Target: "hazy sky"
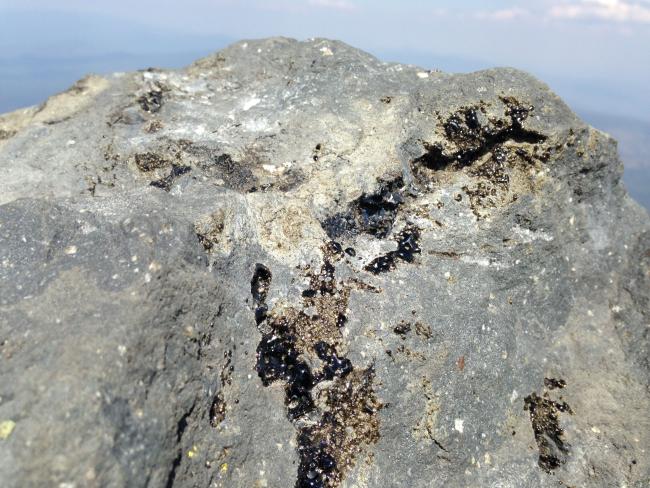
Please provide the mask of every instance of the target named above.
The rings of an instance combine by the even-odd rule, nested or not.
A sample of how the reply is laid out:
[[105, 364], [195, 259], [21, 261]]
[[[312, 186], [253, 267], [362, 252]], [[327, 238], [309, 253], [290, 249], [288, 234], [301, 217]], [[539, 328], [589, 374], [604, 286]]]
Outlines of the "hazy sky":
[[[585, 74], [584, 69], [599, 75], [611, 75], [611, 70], [621, 70], [620, 76], [631, 79], [634, 73], [650, 74], [650, 0], [530, 0], [526, 2], [507, 0], [478, 1], [440, 0], [436, 2], [420, 0], [122, 0], [99, 1], [79, 0], [0, 0], [0, 11], [25, 11], [35, 14], [52, 10], [101, 14], [175, 32], [180, 35], [223, 35], [235, 38], [268, 36], [281, 34], [299, 37], [325, 36], [339, 38], [367, 48], [417, 50], [536, 66], [545, 66], [573, 71], [577, 75]], [[71, 27], [51, 25], [53, 31]], [[67, 32], [59, 30], [61, 37]]]

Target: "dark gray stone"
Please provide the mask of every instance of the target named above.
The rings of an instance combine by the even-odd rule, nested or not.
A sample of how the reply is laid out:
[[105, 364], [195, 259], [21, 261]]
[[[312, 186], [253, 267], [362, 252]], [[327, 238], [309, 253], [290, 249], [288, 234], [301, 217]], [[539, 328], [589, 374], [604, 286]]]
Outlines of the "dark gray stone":
[[645, 486], [650, 480], [649, 302], [650, 298], [650, 224], [647, 213], [625, 194], [615, 140], [583, 123], [547, 86], [517, 69], [497, 69], [468, 74], [449, 74], [380, 61], [342, 43], [320, 39], [301, 42], [280, 38], [239, 43], [179, 71], [154, 70], [85, 79], [38, 107], [0, 116], [0, 479], [5, 487], [167, 486], [218, 487]]

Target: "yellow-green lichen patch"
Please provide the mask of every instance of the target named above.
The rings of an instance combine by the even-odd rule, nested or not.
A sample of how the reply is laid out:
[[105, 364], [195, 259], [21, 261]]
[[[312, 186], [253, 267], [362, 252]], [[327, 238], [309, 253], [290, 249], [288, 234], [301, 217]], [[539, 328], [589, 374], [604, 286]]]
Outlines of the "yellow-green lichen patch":
[[9, 438], [13, 431], [16, 425], [14, 421], [10, 420], [6, 420], [1, 422], [0, 423], [0, 440], [5, 440]]

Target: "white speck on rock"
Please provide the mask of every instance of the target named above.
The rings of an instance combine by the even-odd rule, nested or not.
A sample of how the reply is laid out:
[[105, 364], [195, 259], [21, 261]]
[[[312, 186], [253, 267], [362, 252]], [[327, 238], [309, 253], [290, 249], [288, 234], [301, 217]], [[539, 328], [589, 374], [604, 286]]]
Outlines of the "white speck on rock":
[[243, 122], [243, 128], [250, 132], [258, 132], [265, 131], [269, 129], [269, 125], [267, 119], [263, 118], [258, 119], [250, 120]]
[[527, 244], [539, 239], [548, 242], [553, 241], [553, 236], [540, 230], [541, 231], [532, 231], [529, 229], [520, 227], [519, 225], [512, 227], [512, 231], [516, 236], [520, 238], [521, 242]]
[[78, 249], [77, 246], [72, 245], [65, 248], [64, 253], [67, 255], [72, 255], [76, 254]]
[[488, 267], [490, 266], [490, 262], [489, 259], [485, 258], [470, 256], [463, 255], [462, 257], [461, 255], [461, 261], [468, 263], [475, 264], [479, 266]]
[[462, 434], [464, 430], [464, 420], [462, 419], [455, 419], [454, 422], [454, 429], [460, 433]]
[[81, 225], [81, 232], [85, 235], [89, 234], [96, 231], [97, 229], [98, 228], [92, 225], [87, 222], [82, 222]]
[[424, 79], [429, 77], [429, 73], [427, 72], [418, 72], [417, 74], [418, 78]]
[[243, 111], [249, 110], [262, 101], [259, 97], [258, 99], [254, 94], [252, 97], [244, 99], [241, 106]]
[[323, 56], [333, 56], [333, 52], [332, 51], [329, 47], [325, 46], [320, 49], [320, 51]]

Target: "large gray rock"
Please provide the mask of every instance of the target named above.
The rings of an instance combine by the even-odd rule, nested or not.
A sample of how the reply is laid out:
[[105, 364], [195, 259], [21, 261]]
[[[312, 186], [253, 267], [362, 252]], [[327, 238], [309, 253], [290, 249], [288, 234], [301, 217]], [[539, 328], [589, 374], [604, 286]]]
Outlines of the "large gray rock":
[[648, 215], [626, 195], [620, 181], [622, 169], [612, 138], [584, 124], [548, 87], [525, 73], [506, 68], [454, 75], [381, 61], [336, 41], [271, 39], [238, 43], [181, 71], [152, 70], [85, 79], [39, 106], [0, 117], [0, 484], [4, 487], [267, 487], [646, 486], [650, 479], [650, 362], [649, 358], [650, 230]]

